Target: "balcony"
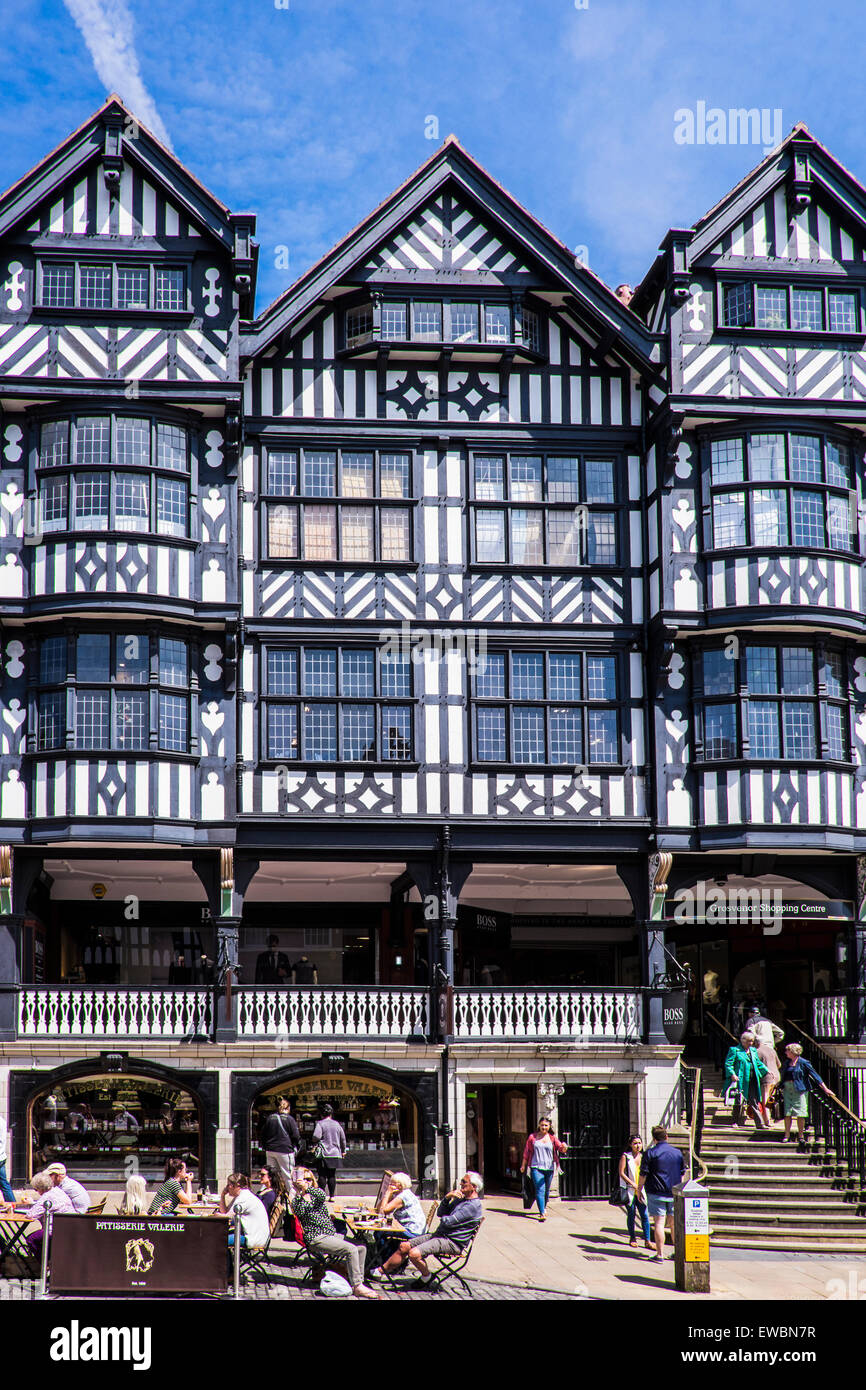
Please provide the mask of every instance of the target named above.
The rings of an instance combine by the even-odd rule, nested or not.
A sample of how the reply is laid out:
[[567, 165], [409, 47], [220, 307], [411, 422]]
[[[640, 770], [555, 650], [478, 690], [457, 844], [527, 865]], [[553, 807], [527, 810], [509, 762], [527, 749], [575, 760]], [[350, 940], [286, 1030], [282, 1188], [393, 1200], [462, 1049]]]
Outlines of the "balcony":
[[866, 990], [860, 988], [829, 995], [813, 996], [811, 1014], [813, 1038], [834, 1042], [856, 1041], [863, 1036], [863, 1021], [866, 1017]]
[[[436, 1006], [427, 988], [370, 986], [300, 986], [284, 988], [242, 986], [236, 989], [238, 1039], [275, 1043], [305, 1040], [431, 1040]], [[216, 1014], [212, 987], [177, 988], [30, 984], [21, 986], [18, 999], [18, 1039], [130, 1040], [213, 1039]], [[531, 988], [455, 988], [453, 1037], [458, 1041], [549, 1041], [623, 1044], [640, 1042], [643, 1034], [643, 1003], [640, 991], [617, 988]]]
[[328, 986], [296, 986], [291, 988], [244, 987], [239, 990], [238, 1037], [246, 1039], [281, 1040], [357, 1038], [404, 1040], [410, 1036], [426, 1038], [430, 1031], [430, 1012], [429, 991], [424, 988]]
[[457, 1039], [476, 1040], [503, 1039], [635, 1043], [642, 1040], [643, 1020], [642, 995], [637, 991], [613, 988], [580, 989], [534, 987], [530, 988], [459, 988], [454, 991], [454, 1034]]
[[24, 985], [19, 993], [18, 1034], [20, 1039], [30, 1038], [44, 1040], [60, 1037], [75, 1039], [153, 1039], [178, 1040], [194, 1036], [211, 1037], [213, 1018], [213, 991], [207, 988], [183, 988], [90, 986]]

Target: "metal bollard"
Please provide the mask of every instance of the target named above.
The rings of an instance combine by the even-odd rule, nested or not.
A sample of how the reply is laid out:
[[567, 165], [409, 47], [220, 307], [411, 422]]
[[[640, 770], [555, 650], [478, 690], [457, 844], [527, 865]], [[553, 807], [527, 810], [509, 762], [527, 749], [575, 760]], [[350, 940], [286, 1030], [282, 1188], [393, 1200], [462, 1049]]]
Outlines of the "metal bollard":
[[674, 1187], [674, 1241], [675, 1285], [678, 1290], [693, 1293], [710, 1293], [709, 1208], [709, 1190], [693, 1180]]

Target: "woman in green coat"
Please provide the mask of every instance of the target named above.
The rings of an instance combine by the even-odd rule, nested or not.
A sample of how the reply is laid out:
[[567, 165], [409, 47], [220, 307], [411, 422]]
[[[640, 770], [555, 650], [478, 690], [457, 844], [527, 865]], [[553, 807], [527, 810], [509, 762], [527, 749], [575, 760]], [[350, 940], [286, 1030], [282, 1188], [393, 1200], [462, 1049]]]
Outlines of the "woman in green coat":
[[731, 1048], [726, 1057], [724, 1071], [728, 1085], [735, 1084], [739, 1092], [739, 1099], [734, 1106], [734, 1119], [737, 1124], [745, 1126], [744, 1112], [751, 1114], [757, 1129], [770, 1128], [769, 1123], [764, 1114], [762, 1106], [762, 1082], [768, 1071], [754, 1047], [755, 1035], [748, 1032], [741, 1035], [740, 1044]]

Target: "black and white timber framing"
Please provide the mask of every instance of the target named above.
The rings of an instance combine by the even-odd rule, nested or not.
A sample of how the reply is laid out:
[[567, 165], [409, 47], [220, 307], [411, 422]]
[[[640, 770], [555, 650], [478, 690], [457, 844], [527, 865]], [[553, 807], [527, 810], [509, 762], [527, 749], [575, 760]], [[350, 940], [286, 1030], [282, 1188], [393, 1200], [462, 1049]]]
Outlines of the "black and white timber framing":
[[[856, 858], [866, 853], [866, 630], [864, 624], [866, 365], [866, 192], [801, 125], [693, 228], [673, 230], [627, 306], [450, 139], [387, 200], [264, 312], [255, 313], [255, 218], [230, 213], [113, 99], [0, 199], [0, 607], [0, 819], [3, 841], [22, 862], [51, 845], [141, 856], [154, 841], [190, 856], [233, 850], [252, 875], [263, 857], [395, 858], [429, 865], [428, 891], [441, 889], [443, 830], [456, 864], [486, 859], [615, 864], [632, 885], [637, 919], [648, 919], [647, 861], [656, 851], [692, 856], [683, 881], [699, 876], [700, 854], [798, 856], [821, 855], [827, 892], [857, 902]], [[405, 625], [419, 633], [471, 634], [497, 654], [572, 653], [616, 659], [616, 747], [605, 762], [486, 763], [478, 755], [469, 667], [458, 659], [415, 665], [409, 757], [329, 764], [268, 755], [264, 682], [269, 649], [331, 643], [372, 650]], [[164, 638], [188, 643], [188, 739], [172, 752], [155, 732], [137, 751], [79, 747], [71, 724], [60, 747], [40, 738], [40, 640], [106, 630], [148, 637], [151, 711], [164, 696], [155, 651]], [[110, 523], [46, 524], [33, 508], [46, 477], [43, 424], [99, 417], [133, 419], [186, 432], [185, 491], [152, 494], [185, 498], [180, 522], [118, 522], [123, 503], [112, 501]], [[399, 558], [319, 559], [269, 545], [268, 458], [348, 452], [408, 456], [406, 546]], [[849, 484], [850, 544], [839, 544], [838, 508], [821, 544], [773, 543], [714, 544], [713, 442], [770, 436], [829, 440], [851, 458]], [[701, 653], [730, 637], [777, 647], [794, 638], [817, 654], [815, 708], [825, 709], [825, 649], [843, 664], [833, 695], [845, 721], [837, 743], [819, 715], [812, 757], [758, 756], [741, 729], [730, 755], [710, 758], [703, 730]], [[612, 497], [596, 559], [580, 540], [568, 560], [538, 549], [533, 564], [478, 554], [475, 531], [474, 461], [499, 456], [612, 462]], [[735, 286], [819, 291], [825, 317], [814, 329], [729, 323], [727, 304]], [[417, 303], [429, 316], [479, 313], [477, 332], [409, 331]], [[239, 872], [223, 874], [224, 918], [239, 921], [244, 895]], [[293, 490], [283, 507], [329, 511], [329, 497]], [[528, 492], [503, 498], [508, 519], [546, 499]], [[58, 475], [80, 490], [74, 458], [59, 455]], [[406, 316], [403, 333], [384, 330], [384, 312]], [[731, 693], [741, 721], [747, 689]]]

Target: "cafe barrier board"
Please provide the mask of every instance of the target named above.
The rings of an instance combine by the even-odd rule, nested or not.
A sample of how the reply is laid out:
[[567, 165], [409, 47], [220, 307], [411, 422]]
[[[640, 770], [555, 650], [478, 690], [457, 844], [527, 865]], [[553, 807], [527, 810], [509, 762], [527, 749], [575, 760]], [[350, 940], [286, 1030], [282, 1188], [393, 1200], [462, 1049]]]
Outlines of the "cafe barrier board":
[[229, 1222], [217, 1217], [144, 1217], [92, 1216], [65, 1214], [54, 1217], [50, 1251], [50, 1288], [52, 1294], [92, 1292], [144, 1293], [227, 1292], [227, 1259]]

